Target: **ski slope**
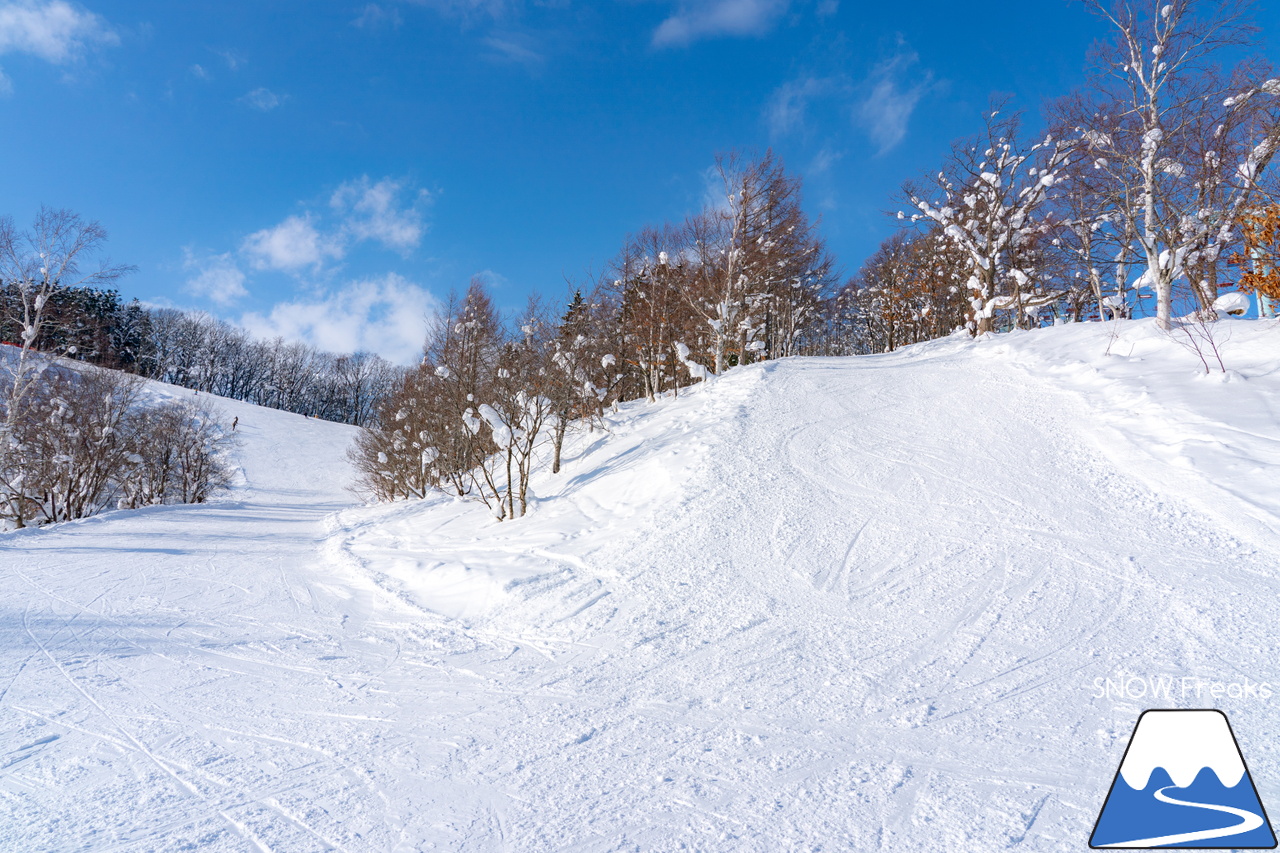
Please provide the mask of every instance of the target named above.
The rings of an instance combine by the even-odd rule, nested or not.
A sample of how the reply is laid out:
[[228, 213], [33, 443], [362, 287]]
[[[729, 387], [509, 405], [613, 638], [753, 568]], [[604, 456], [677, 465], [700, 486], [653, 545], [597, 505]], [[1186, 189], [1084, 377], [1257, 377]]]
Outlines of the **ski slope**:
[[1275, 606], [1279, 598], [1280, 350], [1275, 325], [1232, 320], [1224, 353], [1232, 374], [1203, 377], [1197, 359], [1143, 323], [1058, 328], [981, 340], [953, 338], [874, 358], [790, 360], [742, 368], [670, 400], [626, 405], [599, 431], [578, 434], [561, 475], [537, 477], [531, 516], [498, 524], [480, 506], [447, 498], [367, 508], [346, 491], [348, 428], [226, 401], [244, 436], [242, 482], [227, 498], [205, 506], [156, 508], [0, 536], [0, 850], [155, 851], [1061, 850], [1083, 850], [1139, 712], [1146, 707], [1220, 707], [1229, 714], [1264, 805], [1280, 801], [1280, 699], [1098, 696], [1095, 679], [1129, 675], [1279, 683]]

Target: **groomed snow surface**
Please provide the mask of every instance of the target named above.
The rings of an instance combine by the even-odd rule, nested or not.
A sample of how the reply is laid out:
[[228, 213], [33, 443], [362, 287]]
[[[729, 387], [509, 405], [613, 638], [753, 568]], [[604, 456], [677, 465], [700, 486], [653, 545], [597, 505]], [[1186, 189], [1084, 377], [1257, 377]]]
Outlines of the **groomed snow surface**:
[[1280, 684], [1280, 479], [1280, 330], [1275, 323], [1226, 319], [1218, 328], [1229, 373], [1205, 376], [1197, 358], [1144, 322], [1071, 326], [978, 340], [956, 337], [877, 357], [791, 360], [741, 368], [672, 400], [626, 405], [599, 431], [578, 434], [561, 475], [539, 474], [531, 516], [497, 524], [481, 506], [446, 498], [365, 508], [347, 491], [349, 428], [227, 401], [244, 440], [240, 485], [209, 506], [152, 508], [0, 537], [0, 850], [174, 851], [1082, 850], [1143, 707], [1220, 707], [1229, 715], [1264, 804], [1280, 810], [1280, 698], [1185, 696], [1156, 700], [1099, 694], [1095, 680], [1132, 675]]

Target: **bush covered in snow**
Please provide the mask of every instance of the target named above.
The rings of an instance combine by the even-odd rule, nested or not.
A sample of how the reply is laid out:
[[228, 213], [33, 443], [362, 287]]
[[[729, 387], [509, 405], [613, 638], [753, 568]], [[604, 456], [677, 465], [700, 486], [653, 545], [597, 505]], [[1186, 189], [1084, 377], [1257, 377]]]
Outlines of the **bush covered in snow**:
[[227, 484], [232, 470], [226, 458], [234, 440], [210, 408], [193, 402], [152, 403], [145, 394], [145, 380], [125, 373], [87, 366], [77, 367], [45, 363], [20, 400], [14, 402], [14, 377], [0, 374], [0, 522], [13, 527], [59, 522], [86, 517], [108, 508], [128, 508], [167, 503], [199, 503]]

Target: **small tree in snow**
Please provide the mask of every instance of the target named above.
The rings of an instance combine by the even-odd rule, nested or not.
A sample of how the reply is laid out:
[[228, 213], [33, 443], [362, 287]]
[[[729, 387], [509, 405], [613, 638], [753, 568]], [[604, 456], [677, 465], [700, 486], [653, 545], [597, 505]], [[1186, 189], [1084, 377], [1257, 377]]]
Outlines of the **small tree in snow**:
[[546, 395], [552, 402], [552, 440], [553, 446], [552, 473], [559, 473], [564, 441], [572, 423], [584, 423], [591, 428], [607, 403], [613, 398], [623, 377], [614, 354], [615, 342], [609, 339], [608, 329], [613, 308], [598, 290], [588, 299], [577, 289], [565, 313], [545, 347], [546, 369], [548, 378]]

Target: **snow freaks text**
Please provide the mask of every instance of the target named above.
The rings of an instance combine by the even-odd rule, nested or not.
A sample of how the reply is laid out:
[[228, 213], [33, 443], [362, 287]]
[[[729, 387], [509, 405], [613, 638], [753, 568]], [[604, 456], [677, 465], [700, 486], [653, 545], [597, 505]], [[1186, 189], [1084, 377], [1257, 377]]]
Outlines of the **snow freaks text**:
[[1235, 681], [1226, 681], [1194, 676], [1156, 675], [1152, 676], [1121, 675], [1113, 677], [1095, 677], [1091, 689], [1095, 699], [1132, 700], [1155, 699], [1190, 699], [1214, 701], [1223, 699], [1244, 700], [1269, 700], [1275, 692], [1269, 682], [1259, 682], [1246, 678]]

